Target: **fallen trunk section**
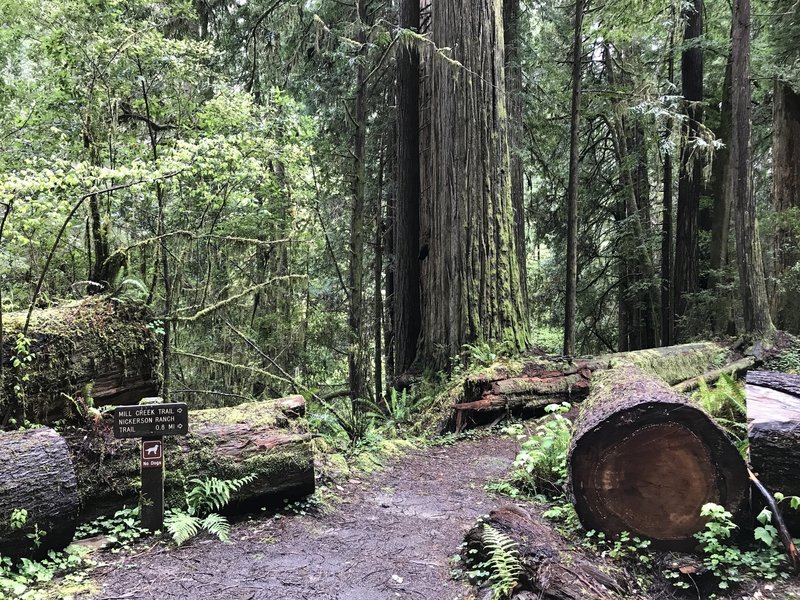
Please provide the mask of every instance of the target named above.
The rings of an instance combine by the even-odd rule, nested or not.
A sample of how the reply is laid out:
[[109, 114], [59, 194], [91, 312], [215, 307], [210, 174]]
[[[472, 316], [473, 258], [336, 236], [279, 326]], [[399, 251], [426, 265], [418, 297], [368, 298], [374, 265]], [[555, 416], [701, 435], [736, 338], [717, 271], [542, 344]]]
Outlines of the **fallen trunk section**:
[[[297, 416], [305, 410], [301, 396], [291, 398], [248, 403], [233, 407], [191, 411], [189, 417], [189, 435], [166, 437], [164, 441], [166, 506], [182, 506], [185, 489], [191, 487], [190, 479], [216, 477], [222, 479], [235, 479], [254, 474], [256, 479], [236, 493], [225, 511], [230, 513], [247, 512], [288, 499], [293, 500], [314, 492], [314, 468], [311, 436]], [[74, 429], [65, 433], [75, 465], [82, 508], [81, 519], [85, 520], [114, 510], [125, 504], [134, 505], [138, 502], [140, 453], [139, 440], [117, 440], [113, 438], [109, 419], [93, 431]]]
[[103, 297], [95, 297], [77, 303], [55, 308], [34, 311], [27, 333], [30, 343], [27, 349], [17, 343], [23, 332], [26, 313], [4, 314], [3, 349], [2, 353], [5, 375], [3, 388], [0, 392], [0, 422], [6, 423], [9, 418], [47, 424], [59, 419], [68, 418], [80, 411], [81, 400], [92, 399], [95, 406], [114, 404], [133, 404], [143, 397], [156, 395], [155, 367], [159, 354], [158, 341], [149, 325], [153, 317], [145, 306]]
[[714, 369], [723, 369], [733, 359], [728, 348], [712, 342], [696, 343], [577, 359], [538, 357], [491, 366], [478, 373], [470, 375], [449, 395], [454, 400], [451, 412], [440, 428], [441, 432], [460, 431], [473, 426], [491, 423], [508, 415], [526, 417], [539, 416], [546, 405], [557, 402], [582, 400], [587, 396], [593, 374], [623, 365], [635, 365], [643, 371], [671, 385], [698, 378]]
[[0, 542], [0, 555], [13, 558], [37, 556], [42, 557], [50, 550], [64, 548], [70, 543], [74, 534], [79, 508], [79, 502], [75, 475], [67, 446], [63, 439], [52, 429], [45, 427], [0, 434]]
[[505, 506], [491, 512], [486, 520], [479, 521], [466, 535], [467, 549], [477, 551], [471, 555], [477, 564], [489, 561], [494, 551], [497, 536], [487, 532], [486, 528], [490, 527], [513, 543], [513, 555], [508, 559], [520, 567], [517, 579], [518, 585], [516, 591], [529, 590], [538, 593], [538, 597], [550, 600], [612, 600], [633, 597], [625, 587], [625, 574], [599, 557], [586, 557], [578, 549], [572, 548], [545, 523], [514, 506]]
[[624, 364], [594, 375], [589, 395], [580, 407], [576, 420], [568, 460], [570, 488], [577, 514], [585, 528], [600, 530], [615, 537], [623, 531], [652, 540], [654, 547], [666, 549], [689, 549], [695, 545], [693, 534], [703, 529], [706, 520], [700, 517], [701, 506], [710, 502], [722, 505], [738, 519], [745, 509], [749, 487], [746, 465], [726, 433], [701, 409], [673, 390], [665, 383], [636, 366]]
[[[750, 460], [752, 467], [759, 479], [770, 492], [780, 492], [787, 496], [800, 496], [800, 376], [772, 372], [750, 371], [746, 379], [747, 410]], [[796, 535], [800, 535], [800, 512], [785, 507], [783, 515], [789, 530]]]

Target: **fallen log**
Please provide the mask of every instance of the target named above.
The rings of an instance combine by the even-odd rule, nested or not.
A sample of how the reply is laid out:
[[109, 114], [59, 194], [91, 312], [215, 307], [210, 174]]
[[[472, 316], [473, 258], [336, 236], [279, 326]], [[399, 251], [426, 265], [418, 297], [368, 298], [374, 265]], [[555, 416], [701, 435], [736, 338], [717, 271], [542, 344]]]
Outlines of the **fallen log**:
[[448, 397], [455, 397], [450, 413], [439, 428], [441, 433], [454, 431], [458, 432], [470, 427], [490, 423], [507, 414], [525, 418], [541, 415], [546, 405], [566, 401], [580, 401], [588, 394], [593, 373], [614, 368], [621, 365], [633, 365], [671, 385], [694, 379], [727, 364], [732, 358], [728, 348], [713, 342], [703, 342], [584, 358], [540, 357], [497, 364], [466, 377]]
[[704, 527], [705, 519], [700, 516], [700, 508], [709, 501], [722, 505], [738, 519], [742, 516], [748, 497], [748, 475], [744, 461], [727, 435], [704, 411], [673, 390], [663, 381], [635, 366], [624, 365], [593, 375], [590, 393], [579, 409], [568, 458], [569, 484], [576, 511], [583, 525], [615, 536], [624, 531], [653, 541], [653, 547], [665, 549], [689, 549], [696, 544], [693, 535]]
[[516, 592], [527, 590], [538, 593], [536, 597], [552, 600], [610, 600], [634, 597], [627, 588], [625, 574], [618, 568], [598, 557], [586, 557], [580, 550], [571, 547], [545, 523], [516, 506], [505, 506], [491, 512], [487, 519], [480, 521], [470, 529], [465, 538], [469, 555], [476, 564], [488, 561], [493, 553], [491, 538], [487, 539], [487, 525], [512, 541], [515, 547], [513, 560], [518, 562], [521, 569], [518, 576]]
[[[800, 496], [800, 376], [766, 371], [752, 371], [747, 374], [745, 390], [747, 401], [747, 411], [750, 461], [753, 469], [764, 486], [772, 492], [780, 492], [787, 496]], [[784, 519], [790, 531], [796, 535], [800, 535], [800, 513], [782, 505]]]
[[[313, 455], [311, 436], [297, 416], [304, 408], [299, 406], [302, 397], [295, 397], [288, 401], [284, 399], [246, 403], [234, 407], [189, 411], [189, 435], [164, 438], [166, 507], [183, 505], [185, 492], [192, 478], [216, 477], [222, 479], [235, 479], [254, 474], [256, 479], [237, 492], [225, 511], [231, 513], [244, 513], [287, 500], [294, 500], [313, 493], [315, 485]], [[85, 520], [111, 512], [126, 504], [130, 506], [137, 504], [139, 491], [139, 440], [118, 440], [113, 438], [109, 418], [93, 430], [74, 428], [65, 433], [75, 465], [82, 508], [81, 519]]]
[[43, 427], [0, 434], [0, 542], [0, 555], [13, 558], [26, 557], [42, 557], [50, 550], [60, 550], [67, 546], [73, 538], [78, 515], [79, 505], [75, 473], [65, 441], [52, 429]]
[[697, 377], [692, 378], [672, 386], [673, 390], [680, 393], [686, 393], [699, 387], [701, 381], [708, 385], [716, 382], [724, 375], [728, 375], [732, 377], [737, 377], [751, 368], [758, 362], [754, 357], [746, 357], [718, 369], [714, 369], [703, 374]]
[[[141, 397], [157, 395], [155, 366], [159, 355], [158, 340], [148, 324], [154, 320], [148, 309], [140, 304], [103, 297], [94, 297], [77, 303], [33, 312], [27, 336], [30, 340], [30, 347], [21, 354], [16, 344], [18, 336], [23, 334], [26, 313], [11, 313], [3, 316], [2, 357], [5, 375], [0, 393], [0, 422], [5, 423], [10, 417], [45, 424], [75, 415], [78, 410], [77, 398], [92, 399], [95, 406], [136, 403]], [[22, 368], [12, 368], [16, 359], [22, 359]]]

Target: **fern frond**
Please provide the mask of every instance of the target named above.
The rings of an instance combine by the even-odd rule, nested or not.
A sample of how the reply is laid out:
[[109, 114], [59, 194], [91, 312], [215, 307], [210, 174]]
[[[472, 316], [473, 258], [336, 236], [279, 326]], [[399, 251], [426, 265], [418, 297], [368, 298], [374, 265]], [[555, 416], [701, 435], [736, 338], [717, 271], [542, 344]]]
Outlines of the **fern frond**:
[[200, 531], [201, 525], [200, 519], [186, 512], [178, 510], [173, 510], [165, 517], [165, 525], [168, 531], [177, 545], [181, 545], [194, 536]]
[[484, 524], [483, 533], [483, 539], [488, 555], [487, 561], [484, 563], [490, 574], [489, 579], [492, 589], [498, 598], [510, 598], [511, 593], [517, 586], [519, 577], [522, 573], [523, 569], [517, 545], [511, 538], [488, 524]]
[[223, 516], [216, 513], [213, 513], [206, 516], [202, 523], [202, 528], [209, 533], [216, 536], [220, 541], [228, 541], [230, 532], [230, 525], [227, 519]]

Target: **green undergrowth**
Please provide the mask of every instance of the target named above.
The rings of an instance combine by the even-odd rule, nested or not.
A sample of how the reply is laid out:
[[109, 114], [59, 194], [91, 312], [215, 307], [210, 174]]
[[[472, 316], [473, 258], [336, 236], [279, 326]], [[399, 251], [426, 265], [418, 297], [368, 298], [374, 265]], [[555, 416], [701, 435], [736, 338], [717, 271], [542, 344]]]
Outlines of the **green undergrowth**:
[[[615, 562], [627, 573], [638, 594], [646, 594], [657, 589], [671, 589], [674, 597], [721, 598], [747, 584], [778, 581], [789, 577], [789, 566], [770, 512], [765, 510], [758, 515], [758, 524], [752, 532], [742, 531], [723, 507], [713, 504], [704, 505], [700, 514], [708, 521], [705, 528], [695, 535], [697, 543], [695, 555], [701, 565], [697, 575], [683, 573], [678, 562], [669, 562], [667, 553], [650, 550], [650, 541], [624, 531], [614, 539], [594, 530], [588, 531], [582, 526], [567, 492], [567, 456], [572, 425], [565, 415], [569, 405], [549, 405], [545, 417], [527, 425], [513, 424], [503, 430], [517, 437], [521, 446], [510, 473], [502, 480], [487, 484], [487, 490], [529, 505], [531, 512], [541, 514], [565, 538], [592, 555]], [[742, 428], [745, 411], [744, 397], [740, 384], [727, 376], [712, 387], [701, 385], [694, 398], [736, 437], [746, 439], [746, 430]], [[490, 560], [475, 566], [482, 581], [506, 580], [500, 571], [492, 571]], [[789, 510], [800, 509], [800, 498], [784, 496], [778, 492], [775, 499]]]

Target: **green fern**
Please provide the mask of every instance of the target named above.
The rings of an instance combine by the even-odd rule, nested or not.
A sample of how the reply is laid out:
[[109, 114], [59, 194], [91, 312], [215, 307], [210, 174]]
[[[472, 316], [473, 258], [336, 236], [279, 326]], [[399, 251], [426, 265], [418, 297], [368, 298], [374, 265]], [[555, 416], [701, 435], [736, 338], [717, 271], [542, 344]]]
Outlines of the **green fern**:
[[230, 502], [231, 495], [255, 479], [255, 475], [251, 474], [236, 480], [222, 480], [215, 477], [202, 479], [196, 478], [189, 480], [194, 485], [186, 496], [189, 515], [203, 515], [220, 510]]
[[481, 566], [490, 573], [488, 581], [491, 586], [495, 596], [499, 599], [510, 598], [511, 594], [518, 584], [518, 580], [523, 570], [519, 553], [516, 543], [508, 536], [487, 524], [484, 524], [483, 533], [483, 539], [487, 554], [487, 559]]
[[176, 509], [170, 510], [165, 519], [165, 526], [177, 545], [181, 545], [196, 535], [201, 531], [205, 531], [215, 536], [222, 541], [228, 541], [230, 532], [230, 525], [226, 518], [216, 513], [230, 502], [231, 495], [255, 479], [255, 475], [251, 474], [239, 479], [231, 480], [222, 480], [215, 477], [202, 479], [196, 478], [190, 480], [193, 486], [186, 495], [187, 510]]
[[220, 541], [228, 541], [230, 533], [230, 525], [227, 519], [223, 516], [216, 513], [211, 513], [205, 517], [202, 523], [202, 528], [209, 533], [216, 536]]
[[197, 517], [181, 510], [173, 510], [168, 512], [165, 518], [165, 525], [168, 531], [177, 545], [181, 545], [191, 538], [197, 535], [201, 529], [202, 525], [202, 521]]
[[731, 376], [723, 374], [712, 389], [701, 378], [699, 381], [698, 390], [693, 397], [705, 411], [712, 415], [719, 424], [723, 426], [733, 439], [743, 457], [747, 452], [748, 442], [746, 419], [746, 397], [743, 387]]

